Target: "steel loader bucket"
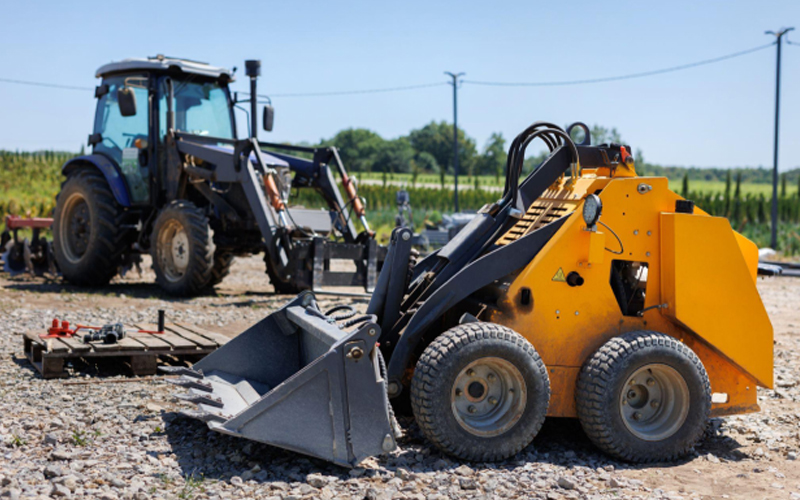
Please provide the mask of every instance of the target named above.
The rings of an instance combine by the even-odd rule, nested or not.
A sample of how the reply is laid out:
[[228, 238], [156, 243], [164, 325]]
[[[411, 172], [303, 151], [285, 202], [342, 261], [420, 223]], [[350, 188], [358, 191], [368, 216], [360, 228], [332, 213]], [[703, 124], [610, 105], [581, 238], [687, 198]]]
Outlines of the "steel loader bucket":
[[350, 319], [343, 327], [360, 322], [351, 332], [337, 326], [336, 321], [351, 317], [356, 313], [325, 316], [319, 309], [312, 293], [306, 291], [196, 364], [192, 368], [166, 367], [165, 371], [182, 375], [175, 383], [191, 390], [178, 398], [198, 404], [198, 409], [183, 414], [205, 421], [212, 430], [261, 442], [317, 457], [345, 466], [353, 467], [366, 457], [394, 450], [398, 431], [389, 407], [380, 353], [375, 344], [381, 331], [371, 317]]

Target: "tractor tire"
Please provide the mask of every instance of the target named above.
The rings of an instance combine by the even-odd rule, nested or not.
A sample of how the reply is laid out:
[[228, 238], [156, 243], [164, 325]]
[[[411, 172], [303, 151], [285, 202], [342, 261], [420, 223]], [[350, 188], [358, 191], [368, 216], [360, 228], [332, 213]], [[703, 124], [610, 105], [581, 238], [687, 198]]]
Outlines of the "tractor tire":
[[547, 412], [550, 395], [549, 379], [544, 363], [532, 345], [518, 333], [497, 324], [476, 322], [457, 326], [440, 335], [425, 349], [416, 365], [411, 385], [411, 405], [417, 423], [426, 438], [446, 453], [461, 459], [473, 461], [497, 461], [513, 456], [530, 444], [541, 428]]
[[632, 462], [650, 462], [675, 460], [689, 453], [705, 433], [711, 405], [711, 391], [708, 376], [702, 363], [691, 349], [673, 337], [657, 332], [639, 331], [612, 338], [587, 360], [579, 375], [575, 397], [579, 421], [590, 440], [600, 449], [613, 457]]
[[226, 276], [230, 273], [230, 269], [234, 260], [234, 254], [229, 252], [219, 251], [215, 251], [210, 281], [209, 280], [208, 287], [212, 287], [222, 282]]
[[212, 233], [207, 216], [191, 202], [184, 200], [175, 200], [160, 211], [154, 224], [151, 239], [151, 253], [157, 282], [161, 288], [173, 295], [182, 296], [192, 296], [198, 294], [207, 288], [213, 273], [215, 247]]
[[296, 295], [307, 288], [301, 287], [290, 279], [286, 279], [280, 276], [273, 268], [268, 255], [265, 255], [266, 272], [268, 276], [276, 294]]
[[118, 205], [104, 176], [98, 171], [92, 168], [80, 168], [70, 173], [62, 186], [57, 198], [54, 212], [53, 231], [54, 256], [64, 279], [70, 283], [81, 286], [102, 286], [107, 284], [117, 273], [126, 249], [127, 235], [131, 232], [123, 228], [124, 209]]

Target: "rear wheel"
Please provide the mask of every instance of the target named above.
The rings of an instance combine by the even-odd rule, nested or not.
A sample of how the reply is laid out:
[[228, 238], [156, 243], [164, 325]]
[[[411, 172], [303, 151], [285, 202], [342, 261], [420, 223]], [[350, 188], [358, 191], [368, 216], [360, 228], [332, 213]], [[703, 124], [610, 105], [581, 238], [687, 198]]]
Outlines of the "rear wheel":
[[230, 269], [234, 260], [234, 254], [229, 252], [216, 250], [215, 252], [212, 269], [211, 276], [208, 286], [212, 287], [222, 282], [225, 277], [230, 273]]
[[158, 284], [170, 294], [185, 296], [196, 295], [208, 286], [212, 276], [215, 246], [208, 219], [202, 211], [189, 201], [178, 200], [171, 203], [161, 210], [154, 225], [151, 240], [151, 254]]
[[98, 171], [88, 168], [81, 168], [70, 173], [58, 196], [54, 214], [53, 231], [54, 255], [63, 276], [69, 283], [86, 286], [99, 286], [107, 284], [113, 277], [122, 261], [122, 254], [126, 250], [124, 239], [126, 232], [122, 227], [121, 220], [124, 210], [117, 203], [104, 176]]
[[426, 348], [416, 366], [411, 386], [411, 404], [416, 421], [427, 438], [445, 452], [462, 459], [480, 461], [500, 460], [514, 455], [530, 444], [542, 426], [548, 408], [550, 393], [549, 380], [544, 364], [533, 346], [516, 332], [497, 324], [476, 322], [457, 326], [440, 335]]
[[693, 351], [673, 337], [655, 332], [633, 332], [606, 342], [586, 363], [579, 376], [576, 394], [576, 403], [579, 419], [588, 437], [603, 451], [618, 458], [635, 462], [663, 461], [676, 459], [688, 453], [702, 437], [708, 420], [711, 402], [710, 383], [702, 363]]

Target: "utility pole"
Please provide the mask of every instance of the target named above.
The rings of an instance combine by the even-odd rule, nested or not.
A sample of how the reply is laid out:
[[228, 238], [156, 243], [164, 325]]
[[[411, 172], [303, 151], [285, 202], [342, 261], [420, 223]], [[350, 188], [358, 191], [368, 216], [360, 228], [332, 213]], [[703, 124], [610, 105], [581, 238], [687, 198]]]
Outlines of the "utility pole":
[[453, 132], [454, 136], [453, 140], [454, 162], [454, 199], [455, 211], [459, 213], [458, 190], [458, 139], [457, 116], [457, 97], [458, 79], [466, 73], [458, 73], [446, 72], [444, 73], [452, 78], [453, 94], [453, 113], [454, 117]]
[[778, 183], [779, 179], [778, 170], [779, 119], [780, 101], [780, 83], [781, 53], [782, 37], [795, 28], [783, 28], [777, 32], [770, 31], [764, 32], [776, 37], [777, 54], [776, 75], [775, 114], [774, 139], [773, 176], [772, 204], [771, 209], [771, 248], [777, 249], [778, 204]]

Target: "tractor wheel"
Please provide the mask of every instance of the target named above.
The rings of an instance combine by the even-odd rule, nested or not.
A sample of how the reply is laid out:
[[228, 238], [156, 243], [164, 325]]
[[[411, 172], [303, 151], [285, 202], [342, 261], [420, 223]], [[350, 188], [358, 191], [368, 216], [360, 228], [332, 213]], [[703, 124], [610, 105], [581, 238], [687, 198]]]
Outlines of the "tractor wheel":
[[411, 405], [417, 423], [427, 438], [446, 453], [462, 459], [476, 461], [493, 461], [511, 457], [531, 443], [543, 424], [549, 403], [550, 392], [549, 379], [544, 363], [532, 345], [518, 333], [497, 324], [475, 322], [457, 326], [440, 335], [425, 349], [416, 366], [411, 385]]
[[702, 363], [692, 350], [675, 338], [656, 332], [642, 331], [629, 333], [609, 340], [584, 364], [578, 379], [576, 394], [576, 404], [578, 417], [585, 432], [597, 447], [612, 456], [632, 462], [649, 462], [674, 460], [688, 453], [703, 436], [708, 420], [711, 403], [711, 391], [708, 376]]
[[197, 294], [206, 288], [212, 277], [215, 247], [208, 219], [204, 213], [191, 202], [184, 200], [175, 200], [160, 211], [154, 225], [151, 240], [151, 254], [158, 284], [171, 295], [190, 296]]
[[234, 260], [234, 256], [232, 253], [219, 250], [215, 252], [210, 281], [207, 286], [212, 287], [222, 282], [225, 277], [230, 273], [231, 266]]
[[281, 276], [278, 272], [274, 270], [267, 254], [265, 256], [266, 271], [276, 294], [282, 294], [295, 295], [306, 289], [300, 286], [295, 282], [290, 279], [287, 279]]
[[129, 232], [122, 228], [123, 208], [118, 205], [104, 176], [98, 171], [88, 168], [81, 168], [70, 173], [57, 197], [53, 226], [54, 255], [63, 276], [70, 283], [83, 286], [104, 286], [114, 277], [122, 260], [122, 255], [126, 248], [126, 236]]

